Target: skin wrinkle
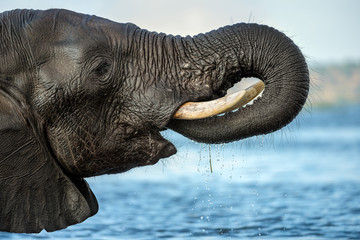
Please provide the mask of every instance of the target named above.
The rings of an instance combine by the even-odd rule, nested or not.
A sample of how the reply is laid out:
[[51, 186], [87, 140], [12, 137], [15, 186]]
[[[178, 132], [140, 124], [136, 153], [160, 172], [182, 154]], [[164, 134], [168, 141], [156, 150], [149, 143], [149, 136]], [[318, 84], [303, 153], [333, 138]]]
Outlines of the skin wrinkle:
[[147, 53], [146, 55], [145, 49], [147, 49], [149, 42], [149, 35], [147, 32], [143, 31], [141, 32], [141, 37], [139, 43], [139, 49], [140, 57], [139, 55], [140, 61], [139, 60], [140, 66], [140, 79], [141, 79], [140, 83], [142, 84], [141, 87], [141, 88], [145, 88], [146, 86], [146, 80], [145, 82], [146, 77], [145, 75], [147, 72], [147, 67], [145, 63], [146, 63]]
[[176, 41], [176, 37], [172, 37], [170, 40], [170, 47], [172, 54], [170, 60], [173, 60], [173, 64], [171, 68], [172, 78], [176, 81], [178, 81], [180, 78], [178, 73], [180, 72], [179, 65], [178, 63], [180, 62], [180, 55], [179, 51], [176, 46], [175, 41]]
[[[109, 100], [107, 102], [103, 102], [100, 107], [100, 116], [104, 116], [103, 118], [99, 118], [103, 121], [102, 125], [105, 126], [107, 122], [111, 122], [112, 120], [112, 116], [116, 116], [115, 112], [118, 112], [118, 105], [120, 104], [116, 104], [115, 98], [111, 99], [107, 99]], [[107, 131], [107, 130], [108, 129], [104, 130]], [[112, 103], [114, 104], [111, 104]]]
[[185, 58], [183, 65], [182, 63], [180, 74], [182, 75], [181, 80], [182, 78], [182, 87], [183, 91], [187, 92], [192, 91], [197, 91], [201, 87], [200, 84], [202, 84], [202, 88], [206, 83], [203, 82], [203, 80], [199, 81], [201, 76], [204, 80], [205, 75], [202, 71], [202, 70], [198, 65], [199, 60], [195, 55], [197, 54], [190, 54], [190, 52], [192, 52], [196, 53], [196, 45], [195, 45], [193, 40], [188, 37], [184, 37], [181, 41], [184, 48]]
[[23, 175], [11, 175], [13, 176], [4, 177], [0, 178], [1, 180], [16, 179], [22, 179], [27, 177], [32, 176], [34, 175], [42, 169], [46, 164], [46, 162], [43, 162], [42, 164], [31, 172], [29, 172]]
[[147, 77], [148, 73], [146, 61], [147, 55], [145, 49], [147, 49], [147, 45], [149, 42], [149, 33], [144, 31], [143, 30], [141, 40], [139, 43], [139, 52], [141, 53], [140, 56], [140, 80], [141, 89], [147, 89], [149, 85], [151, 85], [153, 80], [148, 78]]
[[54, 141], [55, 150], [54, 148], [53, 153], [58, 155], [58, 157], [56, 157], [61, 166], [62, 166], [66, 169], [70, 169], [70, 165], [67, 164], [67, 161], [59, 161], [60, 158], [61, 160], [61, 156], [65, 156], [65, 149], [64, 149], [59, 146], [61, 146], [59, 140], [58, 142], [58, 138], [55, 138], [51, 140]]
[[[189, 67], [186, 67], [187, 69], [196, 65], [196, 61], [195, 57], [198, 50], [196, 47], [194, 40], [191, 37], [189, 40], [188, 36], [186, 39], [185, 37], [186, 43], [185, 52], [189, 53], [186, 56], [189, 61], [190, 59], [190, 63]], [[190, 78], [192, 76], [189, 76], [189, 80]], [[191, 54], [192, 53], [194, 54]], [[185, 66], [184, 67], [185, 69]]]
[[52, 29], [51, 27], [52, 31], [52, 34], [55, 35], [56, 35], [57, 23], [59, 21], [57, 21], [59, 13], [59, 11], [56, 11], [54, 14], [52, 20], [53, 18], [52, 25]]
[[149, 45], [151, 44], [151, 46], [149, 46], [149, 51], [147, 58], [149, 73], [149, 78], [153, 79], [157, 79], [157, 77], [156, 72], [154, 75], [154, 72], [157, 66], [156, 62], [157, 61], [153, 58], [150, 57], [155, 55], [154, 46], [156, 43], [156, 37], [154, 34], [150, 39], [151, 39], [151, 43], [149, 41]]
[[148, 38], [149, 40], [147, 44], [148, 50], [147, 52], [144, 48], [143, 50], [146, 54], [146, 59], [144, 62], [144, 64], [148, 70], [146, 71], [148, 75], [148, 79], [156, 85], [158, 81], [155, 81], [161, 77], [157, 74], [156, 69], [156, 68], [162, 66], [157, 64], [158, 59], [162, 58], [156, 57], [159, 52], [157, 50], [158, 39], [157, 39], [155, 34], [151, 35], [152, 34], [148, 34]]
[[[133, 79], [137, 82], [135, 82], [134, 92], [139, 92], [139, 90], [144, 86], [140, 84], [144, 81], [139, 81], [139, 80], [139, 79]], [[140, 47], [141, 38], [142, 34], [142, 31], [138, 30], [140, 31], [140, 39], [139, 43], [137, 43], [135, 42], [137, 46], [137, 49], [141, 48]], [[139, 70], [142, 69], [141, 65], [141, 61], [136, 61], [136, 62], [137, 67]], [[138, 54], [138, 58], [141, 59], [141, 56], [139, 50], [135, 51], [137, 52], [133, 51]], [[141, 78], [140, 80], [142, 80], [142, 75], [140, 73], [140, 78]], [[139, 77], [137, 76], [136, 76], [137, 78]]]
[[162, 43], [161, 54], [162, 52], [161, 57], [163, 60], [164, 65], [163, 67], [163, 71], [161, 71], [167, 75], [163, 78], [167, 80], [165, 83], [162, 83], [163, 87], [170, 84], [178, 79], [179, 79], [174, 73], [174, 69], [177, 65], [171, 60], [176, 58], [175, 53], [173, 50], [174, 45], [173, 44], [174, 37], [173, 36], [167, 37], [165, 36], [161, 38]]
[[8, 160], [14, 155], [19, 152], [23, 149], [30, 145], [31, 143], [30, 141], [20, 146], [10, 154], [8, 155], [0, 161], [0, 164], [3, 163]]
[[[177, 38], [172, 38], [172, 46], [174, 50], [174, 60], [176, 56], [177, 57], [176, 60], [179, 64], [181, 61], [181, 52], [178, 47], [177, 42], [180, 42], [175, 39]], [[176, 74], [173, 78], [179, 80], [175, 82], [177, 82], [181, 79], [179, 74], [180, 74], [181, 69], [178, 63], [173, 66], [175, 66], [174, 73]], [[176, 92], [178, 91], [173, 91], [174, 94], [178, 93]], [[174, 98], [175, 98], [179, 97], [175, 95]]]
[[[93, 137], [94, 136], [90, 135], [89, 131], [86, 130], [82, 127], [80, 126], [78, 127], [81, 132], [85, 134], [85, 136], [84, 138], [81, 134], [77, 134], [77, 136], [80, 141], [84, 146], [85, 150], [87, 150], [90, 154], [91, 155], [95, 155], [96, 151], [94, 150], [96, 149], [94, 144], [93, 141]], [[69, 145], [69, 147], [70, 147], [72, 148], [73, 147]]]
[[[215, 37], [217, 36], [213, 37], [220, 43], [218, 45], [222, 46], [226, 46], [229, 45], [224, 42], [225, 41], [220, 40], [223, 38], [219, 37]], [[225, 30], [221, 29], [223, 30], [218, 34], [223, 33], [223, 35], [227, 38], [228, 42], [232, 42], [230, 38], [229, 34], [227, 34]], [[230, 55], [236, 56], [235, 51], [235, 49], [234, 48], [230, 48], [230, 50], [233, 54]], [[223, 79], [226, 77], [224, 76], [220, 77]], [[207, 39], [208, 37], [208, 42], [210, 42], [210, 40], [208, 36]], [[230, 61], [226, 61], [227, 64]], [[221, 57], [218, 58], [222, 59]], [[226, 52], [225, 50], [224, 52]], [[227, 53], [226, 55], [228, 55]], [[227, 56], [226, 58], [228, 58]]]
[[165, 37], [160, 40], [163, 42], [163, 46], [159, 52], [162, 54], [159, 56], [162, 60], [162, 64], [163, 64], [161, 73], [167, 73], [167, 76], [164, 77], [170, 76], [169, 80], [170, 79], [175, 79], [171, 70], [172, 68], [171, 57], [169, 52], [172, 49], [168, 48], [168, 42], [166, 38], [167, 37]]
[[[216, 52], [212, 52], [212, 48], [208, 48], [209, 44], [206, 35], [201, 34], [192, 39], [190, 39], [190, 46], [195, 46], [193, 47], [198, 48], [201, 41], [202, 50], [201, 53], [202, 55], [197, 56], [194, 54], [190, 58], [194, 65], [190, 65], [188, 69], [191, 71], [191, 76], [190, 74], [189, 79], [191, 81], [194, 77], [198, 80], [199, 87], [202, 87], [206, 85], [210, 87], [211, 85], [212, 87], [208, 90], [213, 90], [216, 85], [213, 81], [209, 82], [210, 78], [206, 77], [214, 74], [208, 72], [204, 67], [199, 67], [198, 63], [200, 62], [201, 66], [207, 66], [207, 68], [211, 71], [213, 68], [214, 62], [216, 62], [216, 60], [210, 60], [218, 58]], [[202, 76], [202, 79], [198, 79], [197, 75], [198, 76]], [[190, 81], [189, 84], [189, 89], [191, 86], [192, 81], [191, 83]], [[200, 52], [200, 48], [199, 51], [195, 50], [195, 52]], [[209, 58], [207, 58], [203, 56], [207, 56]], [[188, 55], [191, 54], [190, 51]], [[195, 59], [195, 57], [197, 58], [199, 59]], [[194, 43], [193, 45], [191, 44]]]

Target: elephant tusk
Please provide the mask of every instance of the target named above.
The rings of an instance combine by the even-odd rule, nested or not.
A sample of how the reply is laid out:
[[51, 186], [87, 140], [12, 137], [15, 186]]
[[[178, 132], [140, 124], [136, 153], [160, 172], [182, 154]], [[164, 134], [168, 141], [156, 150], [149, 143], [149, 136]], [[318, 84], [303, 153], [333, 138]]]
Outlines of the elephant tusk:
[[265, 87], [264, 82], [260, 81], [243, 90], [239, 91], [230, 95], [227, 95], [221, 98], [209, 101], [203, 102], [188, 102], [181, 105], [172, 118], [178, 119], [189, 120], [193, 120], [205, 118], [232, 111], [239, 108], [243, 106], [252, 100], [258, 95], [262, 92]]

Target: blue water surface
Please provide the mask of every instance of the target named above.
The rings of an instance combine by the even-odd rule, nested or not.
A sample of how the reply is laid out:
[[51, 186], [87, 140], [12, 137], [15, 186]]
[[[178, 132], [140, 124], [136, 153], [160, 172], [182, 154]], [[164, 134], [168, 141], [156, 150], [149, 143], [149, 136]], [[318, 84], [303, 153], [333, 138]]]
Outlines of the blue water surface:
[[224, 238], [245, 239], [360, 239], [360, 106], [350, 106], [321, 110], [303, 111], [300, 116], [286, 128], [271, 135], [261, 136], [225, 145], [211, 145], [197, 144], [169, 131], [163, 134], [178, 147], [178, 154], [168, 159], [162, 160], [156, 165], [135, 169], [123, 174], [101, 176], [87, 179], [97, 198], [100, 206], [98, 214], [82, 223], [57, 232], [49, 233], [44, 231], [39, 234], [22, 234], [0, 233], [0, 239], [147, 239], [220, 239]]

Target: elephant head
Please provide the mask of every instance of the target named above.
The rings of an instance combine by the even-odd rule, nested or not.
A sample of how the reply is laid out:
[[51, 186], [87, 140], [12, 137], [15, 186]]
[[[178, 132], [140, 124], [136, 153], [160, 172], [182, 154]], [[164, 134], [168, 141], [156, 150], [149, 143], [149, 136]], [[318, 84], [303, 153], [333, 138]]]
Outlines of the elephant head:
[[[237, 24], [192, 37], [171, 36], [147, 31], [132, 24], [121, 24], [97, 17], [57, 9], [45, 11], [17, 10], [0, 14], [0, 230], [15, 232], [39, 232], [44, 229], [54, 231], [82, 221], [96, 213], [98, 208], [96, 199], [83, 177], [123, 172], [135, 167], [153, 164], [176, 153], [176, 148], [159, 134], [162, 130], [170, 128], [194, 140], [209, 143], [223, 143], [278, 130], [294, 119], [306, 101], [309, 87], [308, 69], [303, 56], [297, 46], [282, 33], [270, 27], [254, 24]], [[188, 105], [202, 105], [204, 101], [214, 101], [210, 105], [219, 104], [217, 99], [225, 96], [227, 90], [245, 77], [257, 77], [266, 85], [263, 95], [250, 106], [242, 108], [238, 101], [225, 109], [234, 110], [220, 115], [193, 120], [173, 118]], [[235, 96], [249, 96], [254, 89], [263, 87], [259, 84]]]

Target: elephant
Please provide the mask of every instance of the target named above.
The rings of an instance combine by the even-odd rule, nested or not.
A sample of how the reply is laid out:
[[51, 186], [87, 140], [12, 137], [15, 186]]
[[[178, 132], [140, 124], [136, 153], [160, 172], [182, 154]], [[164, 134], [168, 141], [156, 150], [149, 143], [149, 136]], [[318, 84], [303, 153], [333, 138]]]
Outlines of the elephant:
[[[196, 36], [176, 36], [148, 31], [130, 23], [118, 23], [104, 18], [82, 14], [62, 9], [36, 10], [18, 9], [0, 13], [0, 231], [23, 233], [37, 233], [43, 230], [51, 232], [79, 223], [98, 212], [98, 203], [85, 178], [99, 175], [121, 173], [133, 168], [153, 164], [176, 153], [176, 147], [161, 135], [162, 130], [171, 129], [195, 141], [206, 143], [227, 143], [253, 136], [271, 133], [287, 125], [298, 115], [306, 101], [309, 90], [309, 72], [305, 58], [294, 42], [283, 33], [269, 26], [252, 23], [240, 23], [227, 26]], [[251, 92], [258, 92], [265, 88], [263, 94], [251, 105], [244, 107], [238, 101], [218, 113], [193, 118], [188, 116], [189, 111], [207, 111], [206, 106], [218, 104], [218, 101], [225, 101], [227, 90], [246, 77], [255, 77], [261, 80], [259, 84], [243, 91], [234, 98], [244, 95], [252, 99]], [[179, 113], [182, 108], [185, 116]]]

